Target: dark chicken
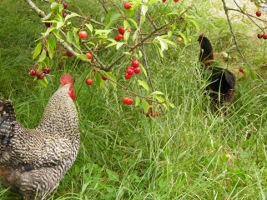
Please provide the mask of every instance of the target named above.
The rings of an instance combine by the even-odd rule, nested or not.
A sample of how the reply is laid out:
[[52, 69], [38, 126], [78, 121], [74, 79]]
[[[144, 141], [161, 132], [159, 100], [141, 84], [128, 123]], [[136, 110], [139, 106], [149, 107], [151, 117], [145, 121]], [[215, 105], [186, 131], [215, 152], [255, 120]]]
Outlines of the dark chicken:
[[212, 46], [210, 42], [207, 37], [200, 35], [198, 41], [200, 45], [200, 51], [199, 60], [205, 67], [205, 71], [208, 72], [208, 79], [210, 82], [206, 89], [210, 92], [210, 96], [212, 99], [213, 103], [218, 106], [218, 105], [229, 102], [232, 102], [234, 98], [235, 94], [235, 77], [233, 73], [226, 69], [218, 67], [219, 66], [214, 66], [214, 59]]
[[28, 200], [36, 200], [46, 199], [49, 194], [56, 188], [68, 169], [71, 167], [76, 158], [80, 144], [80, 136], [78, 126], [78, 118], [76, 109], [73, 100], [75, 96], [73, 85], [74, 81], [71, 76], [66, 74], [60, 78], [61, 85], [49, 100], [40, 123], [35, 129], [28, 129], [21, 126], [16, 120], [14, 109], [10, 100], [0, 100], [0, 178], [3, 185], [23, 194], [24, 198]]

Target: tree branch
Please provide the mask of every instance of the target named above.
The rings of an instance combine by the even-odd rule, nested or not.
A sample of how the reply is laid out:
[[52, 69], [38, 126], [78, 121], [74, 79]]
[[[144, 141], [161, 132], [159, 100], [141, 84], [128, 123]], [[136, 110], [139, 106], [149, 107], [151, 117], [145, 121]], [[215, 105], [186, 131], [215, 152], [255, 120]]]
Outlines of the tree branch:
[[234, 41], [236, 47], [243, 60], [248, 66], [252, 71], [254, 71], [261, 80], [263, 80], [261, 76], [256, 72], [255, 72], [247, 61], [244, 56], [239, 47], [235, 34], [233, 30], [232, 24], [228, 13], [228, 9], [226, 5], [225, 0], [222, 0], [223, 5], [224, 9], [227, 19], [231, 34], [232, 34]]

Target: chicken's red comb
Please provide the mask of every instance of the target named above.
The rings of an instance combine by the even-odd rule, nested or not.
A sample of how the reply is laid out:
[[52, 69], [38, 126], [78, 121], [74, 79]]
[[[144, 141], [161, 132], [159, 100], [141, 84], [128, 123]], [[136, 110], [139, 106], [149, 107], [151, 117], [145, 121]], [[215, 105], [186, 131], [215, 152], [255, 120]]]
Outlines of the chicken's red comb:
[[203, 38], [204, 36], [203, 32], [202, 34], [199, 35], [200, 38]]
[[60, 81], [61, 85], [69, 84], [73, 85], [74, 84], [74, 80], [71, 75], [67, 74], [65, 74], [60, 77]]

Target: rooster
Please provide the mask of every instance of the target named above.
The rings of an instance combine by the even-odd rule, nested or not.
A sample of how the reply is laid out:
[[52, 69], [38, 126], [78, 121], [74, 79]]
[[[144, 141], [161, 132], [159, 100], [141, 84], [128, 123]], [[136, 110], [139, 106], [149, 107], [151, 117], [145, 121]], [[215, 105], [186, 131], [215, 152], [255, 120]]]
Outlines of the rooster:
[[46, 107], [39, 125], [34, 129], [28, 129], [21, 126], [16, 120], [14, 109], [10, 100], [0, 100], [0, 178], [4, 187], [9, 187], [15, 191], [20, 192], [26, 200], [42, 199], [46, 199], [49, 194], [58, 186], [60, 181], [76, 159], [80, 144], [80, 135], [78, 125], [78, 118], [76, 108], [73, 102], [75, 98], [74, 86], [74, 81], [70, 75], [66, 74], [60, 78], [61, 85], [50, 99]]
[[210, 96], [212, 100], [215, 105], [226, 103], [228, 102], [229, 103], [233, 101], [235, 94], [235, 77], [233, 73], [226, 69], [218, 67], [219, 66], [214, 66], [214, 59], [212, 46], [210, 42], [206, 36], [205, 38], [203, 34], [199, 36], [198, 41], [200, 45], [201, 50], [200, 51], [199, 60], [205, 67], [210, 74], [209, 77], [210, 84], [208, 85], [206, 89], [210, 91]]

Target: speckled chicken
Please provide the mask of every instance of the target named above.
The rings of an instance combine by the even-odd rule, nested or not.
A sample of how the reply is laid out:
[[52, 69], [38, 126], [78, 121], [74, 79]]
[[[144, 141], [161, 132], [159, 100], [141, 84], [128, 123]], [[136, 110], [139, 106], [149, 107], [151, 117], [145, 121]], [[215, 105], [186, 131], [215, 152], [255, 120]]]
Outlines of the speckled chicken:
[[199, 36], [198, 41], [200, 45], [201, 51], [200, 49], [199, 61], [205, 66], [206, 70], [206, 72], [211, 73], [207, 76], [209, 76], [209, 80], [210, 82], [206, 89], [210, 91], [210, 96], [212, 99], [214, 104], [217, 106], [223, 103], [232, 102], [234, 98], [235, 92], [235, 77], [233, 73], [228, 70], [214, 65], [214, 61], [212, 45], [211, 44], [207, 37], [206, 36], [205, 38], [203, 34]]
[[61, 84], [58, 90], [53, 94], [48, 103], [43, 114], [40, 124], [34, 129], [28, 129], [21, 126], [16, 120], [14, 109], [10, 100], [0, 100], [0, 173], [1, 183], [6, 187], [10, 187], [15, 191], [20, 192], [26, 200], [42, 199], [46, 199], [51, 192], [58, 186], [60, 181], [76, 159], [80, 144], [80, 137], [78, 125], [78, 117], [74, 102], [75, 97], [74, 86], [74, 81], [70, 75], [66, 74], [59, 79]]

